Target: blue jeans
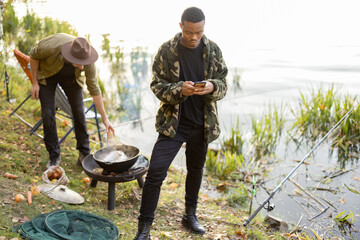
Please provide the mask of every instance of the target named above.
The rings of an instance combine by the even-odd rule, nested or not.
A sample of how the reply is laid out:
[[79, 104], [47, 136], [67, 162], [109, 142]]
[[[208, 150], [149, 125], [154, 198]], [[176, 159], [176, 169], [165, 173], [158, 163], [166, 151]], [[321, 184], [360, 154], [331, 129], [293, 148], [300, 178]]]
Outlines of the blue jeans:
[[180, 125], [174, 138], [170, 138], [160, 134], [154, 146], [151, 157], [149, 169], [146, 178], [143, 190], [142, 197], [139, 220], [140, 221], [152, 224], [154, 217], [154, 213], [158, 203], [162, 183], [167, 175], [167, 171], [176, 155], [185, 141], [186, 143], [186, 161], [187, 173], [185, 185], [185, 205], [196, 207], [202, 179], [204, 163], [205, 163], [208, 145], [204, 140], [204, 133], [203, 126], [188, 126]]
[[77, 143], [76, 148], [86, 156], [86, 155], [90, 154], [89, 141], [89, 136], [87, 132], [86, 120], [85, 120], [82, 88], [77, 84], [75, 80], [67, 79], [61, 79], [55, 76], [46, 79], [47, 83], [46, 85], [39, 84], [40, 86], [39, 98], [40, 98], [42, 114], [44, 135], [44, 140], [47, 151], [48, 151], [50, 160], [56, 160], [60, 155], [60, 149], [56, 125], [55, 114], [55, 91], [58, 83], [61, 86], [65, 93], [72, 109], [73, 121]]

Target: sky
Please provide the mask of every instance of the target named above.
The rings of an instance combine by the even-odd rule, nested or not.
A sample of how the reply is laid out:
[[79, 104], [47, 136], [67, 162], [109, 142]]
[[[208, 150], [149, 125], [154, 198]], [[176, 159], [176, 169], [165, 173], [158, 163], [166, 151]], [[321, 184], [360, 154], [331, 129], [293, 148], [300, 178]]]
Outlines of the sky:
[[180, 31], [179, 23], [181, 15], [184, 9], [191, 6], [199, 7], [204, 11], [206, 18], [205, 32], [206, 36], [217, 43], [222, 50], [225, 58], [232, 65], [241, 64], [245, 59], [241, 56], [248, 56], [253, 49], [270, 49], [275, 48], [290, 51], [301, 52], [310, 48], [329, 46], [360, 45], [360, 33], [358, 26], [360, 19], [358, 12], [360, 8], [360, 1], [354, 0], [221, 0], [180, 0], [176, 1], [168, 0], [132, 0], [128, 1], [114, 0], [104, 0], [100, 1], [90, 0], [48, 0], [33, 5], [34, 11], [40, 14], [67, 21], [76, 27], [80, 36], [90, 34], [93, 45], [99, 45], [102, 39], [101, 34], [109, 33], [112, 41], [121, 41], [130, 46], [147, 45], [150, 51], [156, 51], [159, 46]]

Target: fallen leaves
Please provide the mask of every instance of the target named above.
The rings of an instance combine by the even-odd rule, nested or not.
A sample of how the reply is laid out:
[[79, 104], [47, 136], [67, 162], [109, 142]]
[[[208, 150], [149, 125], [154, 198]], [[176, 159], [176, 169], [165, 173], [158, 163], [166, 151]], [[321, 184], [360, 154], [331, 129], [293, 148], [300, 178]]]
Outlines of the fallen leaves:
[[207, 202], [209, 199], [208, 195], [206, 194], [201, 194], [200, 196], [200, 200], [203, 202]]
[[161, 234], [162, 237], [166, 237], [172, 239], [173, 239], [173, 237], [171, 233], [171, 232], [166, 231], [162, 231]]
[[70, 124], [70, 122], [64, 119], [63, 118], [62, 127], [69, 126]]
[[38, 186], [33, 186], [32, 188], [31, 186], [31, 191], [32, 195], [36, 195], [40, 193], [41, 192], [41, 188]]
[[236, 235], [241, 237], [241, 239], [247, 239], [247, 234], [241, 231], [241, 229], [238, 229], [235, 231]]
[[222, 182], [218, 184], [217, 183], [216, 188], [220, 191], [225, 191], [226, 189], [229, 185], [229, 184], [225, 182]]
[[170, 184], [170, 188], [173, 189], [177, 188], [177, 187], [180, 185], [175, 182], [173, 182]]
[[213, 235], [213, 239], [216, 240], [220, 240], [225, 238], [226, 236], [226, 234], [216, 233], [214, 234]]
[[13, 223], [22, 223], [26, 222], [30, 220], [27, 216], [23, 216], [25, 217], [13, 217], [12, 220]]

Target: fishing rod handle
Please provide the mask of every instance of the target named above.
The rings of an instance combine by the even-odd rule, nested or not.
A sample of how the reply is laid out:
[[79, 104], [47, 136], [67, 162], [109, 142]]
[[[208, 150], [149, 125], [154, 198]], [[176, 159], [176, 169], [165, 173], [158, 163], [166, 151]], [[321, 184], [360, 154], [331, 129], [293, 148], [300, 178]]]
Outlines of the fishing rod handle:
[[269, 202], [272, 197], [273, 197], [276, 192], [277, 191], [273, 191], [265, 201], [257, 208], [251, 216], [247, 219], [243, 225], [245, 228], [257, 214], [265, 205], [265, 204]]

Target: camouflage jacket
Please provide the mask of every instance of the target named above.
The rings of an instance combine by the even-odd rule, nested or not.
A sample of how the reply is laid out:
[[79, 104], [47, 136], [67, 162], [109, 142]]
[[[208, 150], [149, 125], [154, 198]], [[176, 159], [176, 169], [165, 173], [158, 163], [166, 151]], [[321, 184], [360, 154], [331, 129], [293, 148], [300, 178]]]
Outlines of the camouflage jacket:
[[[159, 49], [154, 59], [154, 62], [152, 67], [153, 75], [152, 81], [150, 87], [156, 96], [160, 101], [160, 107], [157, 113], [155, 126], [158, 133], [172, 138], [175, 136], [180, 117], [179, 114], [180, 104], [186, 100], [188, 96], [183, 96], [181, 92], [183, 82], [179, 80], [180, 73], [179, 58], [177, 47], [182, 33], [177, 33], [174, 38], [164, 43]], [[214, 91], [210, 94], [204, 95], [204, 128], [205, 140], [209, 143], [214, 140], [220, 135], [220, 131], [216, 101], [221, 99], [225, 96], [227, 89], [227, 85], [226, 78], [228, 70], [225, 63], [220, 50], [216, 43], [212, 42], [203, 35], [202, 40], [204, 43], [203, 55], [204, 73], [205, 79], [214, 84]]]

